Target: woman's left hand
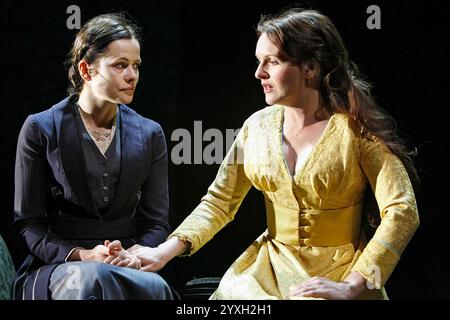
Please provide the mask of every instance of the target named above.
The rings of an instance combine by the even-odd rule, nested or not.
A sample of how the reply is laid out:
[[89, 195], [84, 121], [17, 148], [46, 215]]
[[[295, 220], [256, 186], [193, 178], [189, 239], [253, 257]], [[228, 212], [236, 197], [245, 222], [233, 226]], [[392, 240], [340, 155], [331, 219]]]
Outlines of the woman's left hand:
[[365, 280], [361, 275], [352, 273], [344, 282], [337, 282], [321, 277], [313, 277], [295, 286], [290, 288], [289, 296], [294, 298], [297, 297], [312, 297], [333, 300], [350, 300], [359, 296], [365, 288]]
[[161, 270], [165, 265], [169, 261], [164, 259], [164, 254], [162, 254], [160, 249], [148, 247], [137, 244], [128, 249], [130, 253], [134, 254], [141, 260], [142, 264], [141, 271], [154, 272]]

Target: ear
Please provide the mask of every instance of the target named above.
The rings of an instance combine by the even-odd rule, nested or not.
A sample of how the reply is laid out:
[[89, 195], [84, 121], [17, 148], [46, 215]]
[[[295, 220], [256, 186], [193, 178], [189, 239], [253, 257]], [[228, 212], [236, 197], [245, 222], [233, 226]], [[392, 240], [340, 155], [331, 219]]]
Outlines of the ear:
[[317, 63], [313, 62], [304, 62], [301, 67], [303, 74], [305, 78], [305, 79], [310, 80], [315, 79], [319, 72], [319, 68]]
[[78, 71], [82, 79], [86, 81], [90, 81], [92, 77], [91, 78], [92, 71], [91, 67], [93, 66], [84, 60], [81, 60], [78, 64]]

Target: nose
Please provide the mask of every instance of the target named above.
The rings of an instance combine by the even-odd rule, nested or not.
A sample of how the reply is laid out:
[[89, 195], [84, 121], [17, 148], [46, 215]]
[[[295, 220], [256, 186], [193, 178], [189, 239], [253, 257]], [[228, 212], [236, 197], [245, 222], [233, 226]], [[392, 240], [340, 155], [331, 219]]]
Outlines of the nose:
[[267, 79], [269, 77], [268, 73], [264, 70], [263, 63], [259, 63], [255, 72], [255, 78], [260, 79]]
[[130, 65], [126, 70], [125, 77], [125, 81], [129, 82], [134, 81], [135, 81], [138, 79], [139, 75], [138, 69], [132, 68], [134, 67]]

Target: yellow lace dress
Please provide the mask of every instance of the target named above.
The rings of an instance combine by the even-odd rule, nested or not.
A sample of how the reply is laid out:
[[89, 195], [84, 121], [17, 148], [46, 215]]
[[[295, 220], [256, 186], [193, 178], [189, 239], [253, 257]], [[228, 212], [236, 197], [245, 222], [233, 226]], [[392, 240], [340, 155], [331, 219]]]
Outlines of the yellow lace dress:
[[[372, 290], [366, 290], [360, 298], [379, 299], [387, 298], [383, 287], [393, 270], [406, 246], [419, 224], [419, 219], [414, 193], [406, 171], [401, 161], [374, 137], [362, 137], [357, 131], [352, 129], [347, 115], [335, 114], [329, 119], [325, 130], [300, 171], [293, 176], [288, 171], [283, 154], [282, 133], [284, 118], [284, 107], [276, 105], [259, 110], [246, 120], [235, 141], [219, 169], [217, 176], [198, 206], [171, 235], [191, 243], [191, 248], [187, 255], [193, 254], [208, 241], [233, 218], [249, 189], [253, 186], [265, 194], [267, 230], [256, 239], [228, 269], [211, 299], [287, 299], [290, 287], [315, 276], [325, 277], [335, 281], [342, 281], [351, 271], [356, 271], [366, 278]], [[369, 243], [361, 230], [361, 208], [367, 185], [373, 189], [382, 221]]]

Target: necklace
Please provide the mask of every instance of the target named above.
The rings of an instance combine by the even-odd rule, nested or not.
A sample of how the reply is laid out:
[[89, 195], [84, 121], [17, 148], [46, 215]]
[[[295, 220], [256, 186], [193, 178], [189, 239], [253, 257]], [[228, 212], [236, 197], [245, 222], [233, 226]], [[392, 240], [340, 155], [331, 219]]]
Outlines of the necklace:
[[[87, 131], [94, 142], [104, 156], [114, 136], [115, 131], [116, 127], [116, 115], [114, 116], [113, 123], [111, 129], [105, 128], [92, 128], [87, 125], [88, 121], [85, 117], [84, 112], [78, 104], [78, 106], [80, 115], [83, 123]], [[116, 113], [117, 115], [117, 110]]]
[[[113, 129], [99, 128], [95, 129], [93, 128], [89, 128], [88, 130], [94, 140], [101, 143], [107, 141], [112, 138], [111, 137], [113, 132]], [[115, 128], [115, 126], [112, 127]]]

